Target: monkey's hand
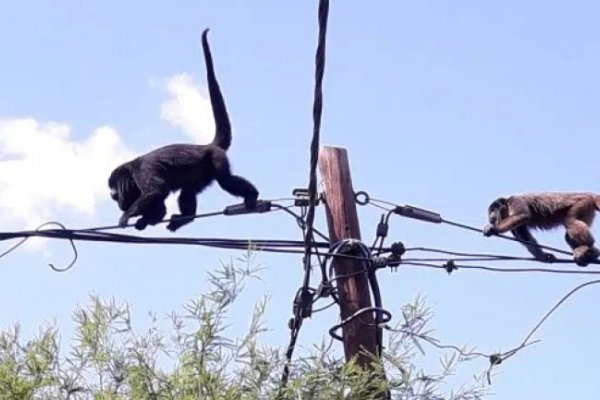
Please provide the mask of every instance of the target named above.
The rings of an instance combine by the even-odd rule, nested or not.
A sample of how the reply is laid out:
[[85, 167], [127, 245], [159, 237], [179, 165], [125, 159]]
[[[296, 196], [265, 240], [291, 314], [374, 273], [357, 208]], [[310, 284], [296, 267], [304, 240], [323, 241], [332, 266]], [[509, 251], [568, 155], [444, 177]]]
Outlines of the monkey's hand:
[[495, 226], [490, 224], [483, 228], [483, 232], [484, 236], [488, 237], [494, 235], [498, 233], [498, 232]]
[[169, 231], [174, 232], [183, 226], [187, 224], [192, 222], [194, 220], [194, 216], [193, 215], [191, 216], [179, 214], [172, 214], [171, 216], [171, 220], [167, 225], [166, 227]]
[[121, 228], [125, 228], [128, 225], [129, 217], [126, 212], [120, 218], [118, 224]]
[[542, 252], [539, 257], [535, 257], [540, 261], [546, 263], [553, 263], [557, 261], [557, 259], [555, 255], [554, 254]]

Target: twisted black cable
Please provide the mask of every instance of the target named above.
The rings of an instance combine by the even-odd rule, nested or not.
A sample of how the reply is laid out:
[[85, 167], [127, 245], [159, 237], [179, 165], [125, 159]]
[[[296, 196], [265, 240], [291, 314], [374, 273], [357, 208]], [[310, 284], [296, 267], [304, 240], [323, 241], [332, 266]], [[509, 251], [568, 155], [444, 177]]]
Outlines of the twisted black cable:
[[[310, 265], [311, 243], [313, 239], [313, 229], [317, 196], [317, 175], [316, 173], [319, 155], [320, 128], [321, 124], [322, 108], [322, 83], [324, 75], [325, 64], [326, 37], [329, 6], [329, 0], [320, 0], [319, 5], [318, 16], [319, 32], [315, 63], [315, 80], [313, 110], [313, 132], [310, 149], [310, 165], [308, 190], [309, 202], [306, 219], [307, 234], [305, 238], [305, 270], [309, 271]], [[306, 276], [303, 284], [308, 285], [309, 276]]]
[[[316, 174], [319, 152], [319, 146], [322, 106], [322, 83], [324, 74], [327, 25], [329, 6], [329, 0], [319, 0], [318, 19], [319, 29], [319, 33], [315, 64], [315, 79], [313, 113], [313, 132], [310, 150], [310, 165], [308, 191], [309, 201], [308, 209], [306, 219], [306, 233], [304, 239], [305, 252], [304, 253], [304, 269], [305, 271], [303, 285], [301, 290], [307, 291], [310, 281], [311, 255], [314, 238], [313, 231], [315, 209], [317, 198], [317, 178]], [[289, 365], [290, 365], [302, 320], [296, 314], [295, 319], [295, 323], [291, 330], [290, 340], [286, 354], [286, 362], [283, 370], [281, 382], [281, 390], [285, 387], [289, 378]]]

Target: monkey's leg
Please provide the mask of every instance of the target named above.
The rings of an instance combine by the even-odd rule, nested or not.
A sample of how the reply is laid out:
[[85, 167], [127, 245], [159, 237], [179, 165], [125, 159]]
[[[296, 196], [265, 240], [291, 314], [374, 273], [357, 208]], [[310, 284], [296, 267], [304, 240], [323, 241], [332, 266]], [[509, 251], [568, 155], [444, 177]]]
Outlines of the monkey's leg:
[[553, 254], [544, 252], [538, 243], [529, 230], [526, 226], [520, 226], [520, 227], [512, 231], [514, 237], [519, 240], [536, 259], [543, 262], [551, 262], [556, 261], [556, 257]]
[[212, 159], [216, 174], [216, 179], [221, 188], [231, 194], [231, 195], [244, 198], [244, 202], [246, 207], [251, 209], [255, 207], [259, 193], [255, 186], [246, 179], [235, 175], [231, 174], [229, 163], [224, 151], [223, 153], [214, 153]]
[[179, 194], [178, 201], [179, 209], [181, 214], [174, 214], [170, 217], [175, 219], [171, 220], [167, 226], [167, 229], [174, 232], [181, 227], [192, 222], [194, 219], [196, 213], [197, 205], [196, 192], [191, 189], [187, 189], [183, 188]]
[[244, 199], [245, 206], [250, 209], [255, 207], [259, 193], [255, 186], [247, 180], [241, 177], [234, 175], [229, 175], [229, 176], [218, 178], [217, 181], [223, 189], [234, 196], [243, 197]]
[[580, 266], [587, 266], [592, 261], [596, 259], [600, 256], [600, 251], [594, 245], [594, 239], [586, 222], [578, 219], [570, 219], [565, 222], [566, 230], [565, 240], [573, 250], [575, 263]]

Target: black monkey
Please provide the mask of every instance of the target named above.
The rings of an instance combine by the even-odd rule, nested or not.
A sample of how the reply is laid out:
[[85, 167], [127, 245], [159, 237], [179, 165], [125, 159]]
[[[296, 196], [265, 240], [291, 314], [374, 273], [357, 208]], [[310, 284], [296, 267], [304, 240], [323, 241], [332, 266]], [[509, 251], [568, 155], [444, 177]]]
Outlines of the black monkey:
[[174, 144], [161, 147], [121, 165], [114, 170], [108, 180], [112, 199], [116, 201], [123, 213], [119, 221], [120, 226], [127, 226], [129, 218], [140, 215], [139, 219], [134, 226], [141, 231], [147, 226], [156, 224], [162, 220], [166, 213], [164, 201], [170, 192], [180, 190], [178, 201], [180, 213], [172, 215], [173, 220], [167, 225], [167, 229], [174, 231], [193, 221], [197, 207], [196, 196], [215, 180], [226, 191], [234, 196], [243, 197], [245, 206], [249, 209], [255, 209], [259, 192], [252, 183], [241, 177], [232, 174], [226, 152], [231, 143], [231, 126], [222, 94], [214, 72], [212, 57], [207, 39], [208, 28], [202, 32], [202, 46], [206, 65], [208, 86], [216, 129], [214, 140], [209, 145]]

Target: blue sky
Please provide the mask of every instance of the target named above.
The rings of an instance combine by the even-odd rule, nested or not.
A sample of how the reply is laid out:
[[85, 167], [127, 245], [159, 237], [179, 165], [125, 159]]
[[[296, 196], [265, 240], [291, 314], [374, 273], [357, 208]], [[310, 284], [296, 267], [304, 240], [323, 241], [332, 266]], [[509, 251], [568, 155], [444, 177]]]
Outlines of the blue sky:
[[[211, 125], [206, 112], [204, 69], [198, 40], [202, 29], [209, 25], [215, 64], [235, 130], [230, 154], [234, 169], [255, 182], [264, 198], [287, 197], [293, 188], [307, 184], [316, 37], [316, 2], [143, 2], [97, 1], [23, 1], [0, 4], [0, 202], [3, 229], [28, 229], [47, 219], [58, 219], [72, 228], [116, 223], [119, 214], [105, 187], [106, 176], [118, 161], [169, 142], [210, 140]], [[599, 91], [600, 50], [597, 2], [587, 1], [507, 2], [380, 2], [336, 1], [331, 5], [327, 48], [322, 143], [348, 148], [355, 190], [367, 190], [372, 196], [439, 211], [447, 218], [483, 227], [488, 203], [497, 196], [527, 191], [598, 191]], [[139, 327], [147, 323], [146, 311], [167, 313], [203, 291], [207, 271], [236, 253], [202, 248], [79, 244], [79, 264], [66, 274], [55, 274], [44, 263], [69, 258], [68, 245], [59, 242], [37, 243], [2, 260], [1, 325], [5, 327], [18, 319], [28, 333], [52, 318], [70, 334], [70, 314], [92, 292], [130, 302]], [[480, 351], [491, 352], [517, 345], [538, 320], [562, 295], [586, 278], [574, 276], [497, 274], [460, 271], [449, 277], [442, 272], [408, 267], [379, 273], [385, 306], [397, 313], [401, 305], [423, 293], [436, 313], [432, 324], [436, 336], [450, 343], [475, 345]], [[600, 321], [592, 316], [600, 298], [600, 288], [589, 287], [570, 300], [536, 334], [542, 342], [522, 352], [500, 367], [492, 389], [498, 399], [556, 399], [590, 397], [600, 389], [597, 340]], [[264, 282], [253, 284], [244, 296], [250, 303], [267, 291], [271, 296], [266, 339], [275, 344], [285, 344], [293, 294], [301, 281], [301, 257], [259, 254], [257, 260], [265, 266]], [[429, 246], [464, 251], [526, 255], [518, 244], [442, 226], [394, 218], [389, 237], [411, 246]], [[201, 220], [181, 230], [179, 235], [209, 237], [300, 238], [295, 223], [282, 214]], [[299, 343], [308, 347], [322, 338], [336, 317], [334, 311], [305, 322]], [[199, 200], [200, 212], [219, 209], [235, 200], [215, 187], [206, 191]], [[370, 243], [379, 217], [377, 209], [359, 208], [363, 238]], [[544, 243], [565, 248], [562, 231], [538, 235]], [[233, 329], [243, 329], [250, 308], [238, 310]], [[325, 219], [320, 209], [316, 224], [325, 230]], [[486, 362], [474, 361], [473, 370], [484, 370]], [[169, 234], [156, 227], [151, 234]]]

